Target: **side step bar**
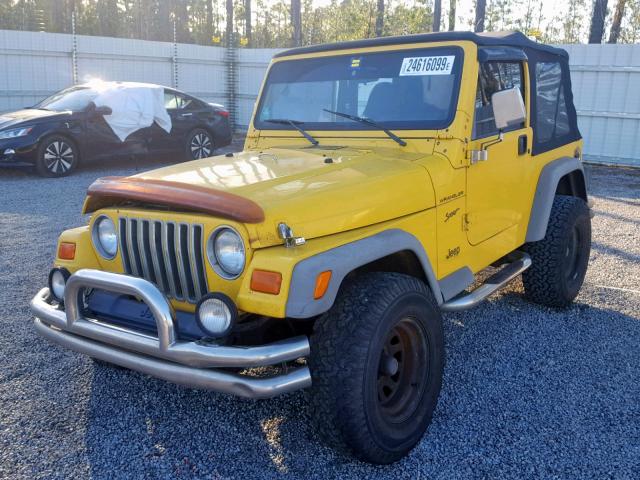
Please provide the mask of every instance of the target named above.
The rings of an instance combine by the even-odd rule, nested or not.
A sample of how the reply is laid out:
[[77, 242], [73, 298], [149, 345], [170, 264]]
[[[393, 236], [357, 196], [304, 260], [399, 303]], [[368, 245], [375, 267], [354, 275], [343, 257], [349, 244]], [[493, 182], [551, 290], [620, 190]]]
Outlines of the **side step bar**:
[[531, 266], [531, 259], [529, 255], [523, 252], [514, 252], [515, 259], [493, 275], [484, 283], [473, 291], [463, 293], [446, 302], [440, 306], [441, 310], [449, 312], [465, 310], [474, 307], [486, 298], [507, 284], [516, 277]]

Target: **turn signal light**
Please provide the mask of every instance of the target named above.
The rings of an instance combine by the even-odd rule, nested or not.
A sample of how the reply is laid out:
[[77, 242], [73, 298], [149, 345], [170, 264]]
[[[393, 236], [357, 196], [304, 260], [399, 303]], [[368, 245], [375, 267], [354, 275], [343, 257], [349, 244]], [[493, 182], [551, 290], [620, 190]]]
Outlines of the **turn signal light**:
[[58, 258], [64, 260], [72, 260], [75, 258], [76, 244], [69, 242], [61, 242], [59, 246], [58, 253]]
[[314, 294], [314, 299], [318, 300], [324, 296], [329, 286], [332, 274], [332, 271], [324, 271], [319, 274], [316, 279]]
[[250, 288], [253, 291], [275, 295], [279, 295], [281, 289], [282, 277], [281, 273], [261, 270], [254, 270], [252, 274]]

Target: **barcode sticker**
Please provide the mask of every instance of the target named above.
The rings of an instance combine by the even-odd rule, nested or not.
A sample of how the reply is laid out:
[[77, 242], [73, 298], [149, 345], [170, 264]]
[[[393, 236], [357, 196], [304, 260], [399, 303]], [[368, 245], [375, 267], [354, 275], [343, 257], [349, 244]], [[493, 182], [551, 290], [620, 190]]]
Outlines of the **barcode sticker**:
[[404, 58], [399, 75], [404, 76], [419, 75], [417, 76], [430, 75], [450, 75], [454, 64], [455, 56], [451, 55], [452, 56], [439, 56], [417, 57], [412, 57]]

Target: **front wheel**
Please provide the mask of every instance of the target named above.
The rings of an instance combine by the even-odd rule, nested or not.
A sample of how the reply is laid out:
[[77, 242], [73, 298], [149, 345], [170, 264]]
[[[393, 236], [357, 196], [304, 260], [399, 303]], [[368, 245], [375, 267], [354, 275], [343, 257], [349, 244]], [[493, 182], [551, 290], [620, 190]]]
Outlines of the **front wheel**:
[[346, 447], [362, 460], [380, 464], [392, 463], [406, 455], [420, 440], [431, 421], [441, 387], [444, 359], [444, 345], [441, 317], [432, 294], [421, 280], [406, 275], [391, 273], [372, 273], [351, 282], [340, 295], [332, 309], [316, 321], [311, 339], [311, 354], [309, 362], [312, 376], [310, 401], [318, 432], [330, 443], [339, 447]]
[[39, 175], [47, 177], [60, 177], [68, 175], [76, 168], [79, 161], [79, 154], [78, 149], [74, 142], [65, 137], [55, 135], [46, 138], [39, 144], [37, 152], [36, 165], [36, 170]]
[[185, 153], [187, 160], [193, 160], [205, 158], [212, 156], [214, 149], [214, 144], [213, 139], [210, 133], [203, 129], [196, 129], [187, 136], [186, 149]]

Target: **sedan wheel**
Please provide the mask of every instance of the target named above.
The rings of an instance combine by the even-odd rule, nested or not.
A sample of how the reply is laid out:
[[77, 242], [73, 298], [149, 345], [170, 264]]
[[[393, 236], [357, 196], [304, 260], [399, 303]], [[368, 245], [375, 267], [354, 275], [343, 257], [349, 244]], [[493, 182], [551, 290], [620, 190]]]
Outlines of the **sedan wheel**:
[[187, 148], [187, 155], [189, 159], [200, 159], [209, 157], [213, 154], [214, 147], [212, 139], [208, 132], [199, 129], [193, 132], [189, 137]]
[[77, 166], [78, 156], [75, 145], [69, 140], [63, 137], [51, 137], [42, 142], [39, 148], [37, 168], [38, 173], [44, 176], [55, 177], [66, 176]]

